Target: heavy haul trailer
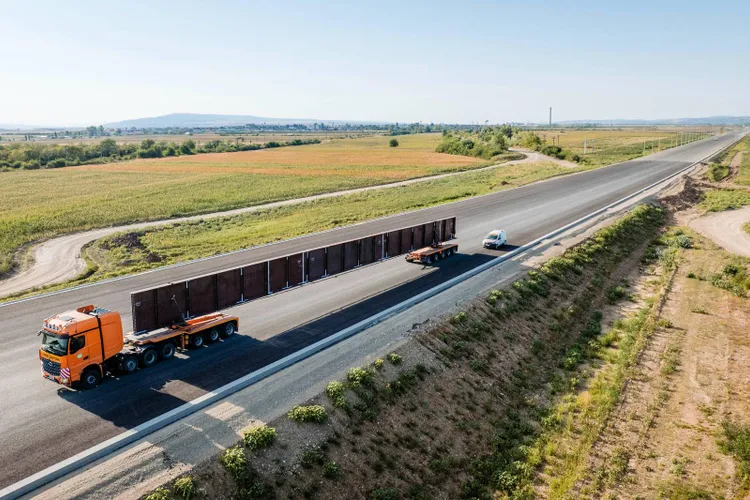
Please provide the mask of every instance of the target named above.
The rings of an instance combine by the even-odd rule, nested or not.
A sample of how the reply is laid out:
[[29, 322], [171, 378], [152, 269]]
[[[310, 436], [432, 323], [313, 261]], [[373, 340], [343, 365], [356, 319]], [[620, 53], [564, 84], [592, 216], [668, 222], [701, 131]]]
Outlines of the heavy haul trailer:
[[410, 252], [405, 257], [407, 261], [417, 263], [428, 264], [450, 256], [454, 254], [458, 251], [458, 244], [450, 243], [439, 243]]
[[132, 373], [140, 367], [146, 368], [159, 361], [172, 358], [178, 348], [199, 347], [205, 343], [232, 336], [238, 329], [239, 321], [236, 316], [223, 313], [213, 313], [178, 322], [169, 326], [137, 334], [129, 333], [124, 336], [120, 313], [89, 305], [74, 310], [61, 313], [45, 320], [41, 330], [42, 342], [39, 353], [44, 377], [66, 386], [79, 385], [86, 389], [96, 387], [107, 373]]

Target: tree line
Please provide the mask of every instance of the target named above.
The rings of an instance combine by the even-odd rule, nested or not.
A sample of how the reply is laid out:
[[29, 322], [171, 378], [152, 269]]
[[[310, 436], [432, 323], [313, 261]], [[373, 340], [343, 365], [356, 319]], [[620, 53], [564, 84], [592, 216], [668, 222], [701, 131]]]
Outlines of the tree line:
[[234, 142], [230, 141], [213, 140], [200, 146], [190, 139], [181, 143], [161, 141], [157, 142], [151, 139], [145, 139], [139, 144], [118, 144], [112, 139], [105, 139], [96, 144], [63, 145], [51, 144], [15, 143], [0, 146], [0, 171], [20, 169], [31, 170], [43, 168], [57, 168], [89, 164], [98, 164], [142, 158], [157, 158], [219, 152], [232, 152], [320, 143], [320, 139], [296, 139], [284, 142], [273, 141], [264, 143], [242, 143], [238, 140]]

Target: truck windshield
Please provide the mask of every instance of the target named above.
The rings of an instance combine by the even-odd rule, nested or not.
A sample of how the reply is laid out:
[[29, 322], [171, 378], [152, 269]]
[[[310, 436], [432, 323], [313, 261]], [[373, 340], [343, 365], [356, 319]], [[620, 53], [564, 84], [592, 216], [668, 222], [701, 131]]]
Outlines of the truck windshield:
[[68, 340], [67, 335], [65, 338], [43, 331], [42, 334], [42, 349], [53, 354], [61, 356], [67, 354]]
[[499, 237], [499, 233], [491, 232], [493, 233], [489, 233], [486, 237], [486, 239], [490, 239], [493, 240], [498, 238]]

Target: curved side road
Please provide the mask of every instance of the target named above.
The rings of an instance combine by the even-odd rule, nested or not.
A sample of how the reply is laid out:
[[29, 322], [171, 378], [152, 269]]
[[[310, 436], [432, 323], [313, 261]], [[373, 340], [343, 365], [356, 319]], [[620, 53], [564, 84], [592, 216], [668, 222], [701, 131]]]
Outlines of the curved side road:
[[531, 151], [518, 151], [528, 155], [524, 159], [506, 162], [481, 168], [417, 178], [391, 183], [333, 192], [230, 210], [198, 215], [104, 228], [70, 234], [45, 241], [35, 246], [33, 250], [34, 260], [30, 267], [4, 280], [0, 280], [0, 298], [37, 287], [59, 283], [75, 278], [86, 269], [86, 263], [81, 256], [81, 250], [88, 243], [121, 231], [132, 231], [184, 222], [230, 216], [297, 204], [321, 199], [337, 197], [374, 190], [398, 187], [518, 164], [537, 162], [553, 162], [567, 168], [571, 168], [577, 165]]
[[721, 212], [700, 217], [689, 222], [690, 227], [711, 239], [717, 244], [729, 252], [748, 257], [750, 257], [750, 235], [741, 227], [746, 223], [750, 221], [750, 206], [740, 209]]

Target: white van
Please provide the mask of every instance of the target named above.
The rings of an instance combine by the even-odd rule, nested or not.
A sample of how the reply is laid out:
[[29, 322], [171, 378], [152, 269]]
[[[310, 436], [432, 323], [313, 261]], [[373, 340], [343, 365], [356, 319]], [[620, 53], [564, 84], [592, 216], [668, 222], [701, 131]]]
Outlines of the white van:
[[499, 249], [507, 243], [507, 238], [505, 230], [492, 230], [483, 240], [483, 247], [488, 248], [492, 248]]

